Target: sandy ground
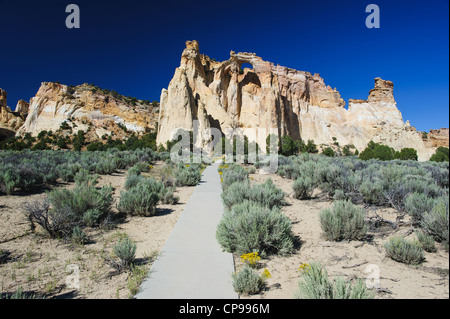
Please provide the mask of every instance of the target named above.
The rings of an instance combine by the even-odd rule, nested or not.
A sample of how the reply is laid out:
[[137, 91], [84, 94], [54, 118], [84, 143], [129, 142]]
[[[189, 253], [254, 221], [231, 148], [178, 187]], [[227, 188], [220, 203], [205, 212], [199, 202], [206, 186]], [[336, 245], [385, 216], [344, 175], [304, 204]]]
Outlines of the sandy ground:
[[[180, 203], [176, 205], [159, 205], [157, 215], [150, 217], [129, 217], [114, 230], [87, 229], [92, 242], [84, 246], [74, 245], [47, 238], [44, 233], [31, 233], [29, 223], [22, 212], [24, 203], [45, 198], [45, 190], [32, 194], [8, 196], [0, 196], [0, 250], [5, 250], [11, 253], [9, 261], [0, 265], [0, 293], [14, 293], [19, 286], [25, 291], [45, 294], [49, 297], [60, 298], [130, 298], [130, 292], [126, 284], [130, 273], [116, 274], [114, 269], [103, 261], [103, 252], [111, 252], [113, 245], [125, 233], [137, 243], [137, 257], [148, 269], [156, 255], [162, 248], [195, 187], [179, 187], [176, 193], [180, 198]], [[449, 254], [437, 243], [438, 253], [425, 253], [426, 261], [418, 266], [411, 266], [396, 262], [385, 256], [383, 243], [393, 235], [409, 233], [410, 226], [401, 227], [397, 230], [384, 226], [370, 231], [369, 235], [373, 236], [372, 241], [330, 242], [322, 237], [318, 214], [323, 209], [333, 204], [317, 190], [311, 200], [297, 200], [292, 197], [292, 187], [293, 181], [276, 175], [251, 174], [251, 183], [261, 183], [270, 177], [276, 185], [288, 194], [286, 198], [288, 205], [282, 208], [282, 212], [292, 221], [294, 234], [298, 236], [301, 244], [294, 254], [284, 257], [274, 255], [260, 261], [260, 270], [267, 268], [273, 276], [267, 280], [267, 288], [258, 295], [240, 297], [254, 299], [291, 299], [296, 291], [299, 277], [298, 266], [303, 263], [320, 262], [327, 270], [330, 277], [341, 276], [348, 278], [367, 278], [374, 264], [380, 270], [380, 286], [384, 292], [377, 293], [377, 298], [449, 298]], [[122, 171], [110, 176], [100, 176], [98, 186], [111, 184], [114, 189], [114, 198], [117, 203], [126, 178], [126, 172]], [[70, 288], [70, 269], [76, 267], [79, 272], [79, 289]], [[394, 221], [397, 215], [393, 209], [377, 209], [376, 213], [385, 219]], [[164, 164], [157, 163], [150, 174], [157, 176]], [[237, 271], [242, 265], [239, 256], [235, 256]], [[72, 183], [58, 187], [73, 187]], [[375, 213], [368, 211], [368, 217]]]
[[[377, 293], [376, 298], [393, 298], [397, 299], [414, 298], [449, 298], [449, 255], [440, 244], [437, 244], [438, 251], [434, 253], [425, 253], [426, 261], [416, 267], [397, 262], [385, 256], [383, 243], [393, 235], [407, 234], [411, 227], [407, 226], [401, 227], [395, 231], [388, 225], [369, 232], [374, 238], [370, 241], [333, 242], [323, 239], [318, 215], [321, 210], [330, 206], [333, 202], [321, 195], [320, 191], [316, 190], [311, 200], [298, 200], [293, 198], [292, 181], [275, 175], [250, 174], [251, 183], [263, 183], [269, 176], [276, 185], [288, 194], [287, 199], [288, 205], [282, 208], [282, 212], [291, 220], [294, 234], [300, 237], [301, 246], [294, 254], [286, 257], [274, 256], [261, 260], [259, 272], [266, 267], [273, 276], [267, 280], [267, 289], [260, 294], [251, 296], [241, 296], [241, 298], [260, 299], [292, 299], [300, 278], [298, 268], [303, 263], [320, 262], [327, 270], [330, 277], [343, 276], [347, 278], [359, 278], [366, 279], [370, 274], [374, 274], [371, 267], [378, 267], [380, 276], [380, 288], [385, 291]], [[385, 219], [395, 221], [396, 215], [394, 209], [377, 209], [376, 213]], [[235, 256], [236, 268], [243, 267], [239, 256]], [[368, 217], [375, 213], [368, 211]], [[415, 235], [408, 235], [409, 240]]]
[[[11, 252], [10, 258], [7, 263], [0, 264], [0, 293], [14, 293], [20, 285], [24, 292], [30, 292], [44, 294], [48, 297], [59, 298], [130, 298], [130, 292], [126, 284], [131, 273], [127, 272], [117, 274], [114, 268], [104, 262], [102, 257], [105, 252], [111, 253], [112, 248], [119, 238], [125, 233], [137, 244], [136, 256], [139, 264], [148, 269], [157, 254], [163, 247], [173, 227], [177, 221], [195, 187], [179, 187], [175, 194], [181, 198], [177, 205], [158, 205], [158, 211], [156, 215], [151, 217], [129, 217], [114, 230], [90, 229], [84, 231], [90, 236], [91, 242], [83, 246], [72, 244], [49, 238], [41, 231], [37, 234], [30, 232], [30, 225], [23, 213], [23, 205], [27, 202], [40, 200], [46, 197], [44, 190], [31, 194], [22, 195], [0, 196], [0, 250]], [[111, 185], [114, 189], [114, 211], [126, 179], [126, 172], [122, 171], [108, 176], [100, 176], [98, 186]], [[157, 176], [164, 163], [156, 163], [149, 175]], [[79, 276], [78, 289], [70, 287], [76, 283], [74, 279], [77, 272]], [[73, 187], [73, 184], [65, 184], [58, 187]]]

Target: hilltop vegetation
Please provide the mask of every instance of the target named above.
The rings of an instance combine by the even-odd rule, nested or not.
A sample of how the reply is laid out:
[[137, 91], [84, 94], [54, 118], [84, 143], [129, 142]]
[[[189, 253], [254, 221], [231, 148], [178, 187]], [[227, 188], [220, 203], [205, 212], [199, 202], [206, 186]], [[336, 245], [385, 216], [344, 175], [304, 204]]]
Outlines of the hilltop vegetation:
[[[92, 132], [79, 130], [75, 134], [72, 128], [69, 129], [67, 122], [63, 122], [61, 129], [55, 132], [49, 131], [41, 131], [36, 137], [32, 137], [28, 132], [22, 137], [19, 136], [6, 139], [0, 142], [0, 150], [11, 150], [15, 151], [30, 150], [72, 150], [79, 151], [83, 150], [92, 151], [104, 151], [115, 148], [121, 151], [141, 149], [148, 148], [156, 151], [156, 133], [147, 133], [139, 136], [132, 132], [127, 132], [129, 137], [114, 137], [115, 134], [101, 136], [101, 140], [93, 136]], [[126, 130], [126, 128], [121, 129]]]

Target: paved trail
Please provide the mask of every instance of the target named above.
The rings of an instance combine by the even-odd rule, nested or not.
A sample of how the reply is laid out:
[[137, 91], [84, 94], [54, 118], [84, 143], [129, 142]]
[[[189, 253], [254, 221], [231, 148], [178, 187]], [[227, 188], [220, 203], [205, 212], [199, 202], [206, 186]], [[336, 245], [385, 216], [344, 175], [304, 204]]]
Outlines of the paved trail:
[[223, 207], [220, 195], [222, 191], [219, 174], [217, 170], [218, 162], [206, 168], [203, 173], [201, 183], [197, 186], [190, 198], [159, 256], [153, 264], [148, 277], [144, 282], [136, 298], [143, 299], [234, 299], [239, 297], [232, 287], [231, 274], [235, 271], [232, 254], [223, 252], [215, 237], [216, 229], [223, 213]]

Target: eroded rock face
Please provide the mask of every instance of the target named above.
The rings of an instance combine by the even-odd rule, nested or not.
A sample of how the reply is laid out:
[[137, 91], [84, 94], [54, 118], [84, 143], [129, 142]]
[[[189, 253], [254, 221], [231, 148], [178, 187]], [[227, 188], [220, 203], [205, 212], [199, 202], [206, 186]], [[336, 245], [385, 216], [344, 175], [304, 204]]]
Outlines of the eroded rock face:
[[16, 107], [15, 111], [22, 114], [28, 114], [29, 110], [29, 103], [23, 100], [19, 100]]
[[7, 108], [7, 92], [0, 88], [0, 109]]
[[440, 129], [431, 129], [429, 133], [428, 131], [427, 138], [423, 139], [428, 148], [432, 148], [445, 147], [449, 148], [449, 129], [447, 128], [442, 128]]
[[[171, 139], [176, 129], [194, 130], [194, 120], [198, 121], [201, 133], [212, 127], [219, 128], [224, 134], [227, 130], [246, 129], [266, 129], [258, 131], [250, 130], [245, 131], [250, 141], [256, 141], [264, 151], [266, 137], [272, 129], [280, 135], [288, 135], [295, 139], [313, 140], [318, 144], [331, 144], [334, 136], [341, 145], [353, 144], [359, 150], [364, 149], [370, 140], [384, 143], [396, 149], [411, 147], [417, 149], [420, 160], [427, 160], [435, 150], [426, 147], [419, 133], [407, 123], [404, 123], [400, 112], [397, 108], [393, 93], [393, 83], [376, 77], [374, 88], [370, 90], [367, 100], [349, 100], [348, 110], [338, 91], [326, 85], [320, 75], [288, 68], [265, 61], [253, 53], [240, 53], [230, 52], [230, 59], [222, 62], [217, 62], [199, 53], [199, 45], [197, 41], [186, 41], [186, 48], [182, 54], [180, 65], [176, 70], [167, 90], [163, 88], [161, 96], [157, 144], [162, 144]], [[209, 141], [209, 137], [198, 137], [197, 146], [205, 146]], [[243, 63], [250, 63], [253, 68], [240, 69]]]
[[7, 92], [0, 88], [0, 135], [3, 136], [10, 137], [15, 135], [15, 133], [23, 124], [27, 115], [26, 113], [18, 111], [14, 112], [7, 106]]
[[156, 116], [150, 105], [146, 105], [139, 101], [131, 103], [93, 86], [86, 84], [74, 87], [50, 82], [43, 82], [36, 95], [30, 101], [27, 119], [17, 134], [22, 135], [28, 132], [35, 136], [42, 130], [58, 130], [63, 122], [69, 122], [70, 126], [75, 128], [75, 132], [79, 130], [94, 132], [98, 139], [104, 135], [111, 135], [113, 131], [117, 137], [126, 130], [130, 132], [141, 133], [155, 128], [156, 122]]
[[[158, 135], [158, 143], [164, 143], [171, 138], [172, 132], [178, 128], [193, 130], [193, 120], [199, 120], [200, 130], [212, 127], [218, 128], [223, 132], [230, 128], [274, 128], [282, 135], [287, 134], [295, 138], [301, 138], [301, 127], [298, 117], [301, 109], [307, 109], [309, 105], [316, 105], [322, 109], [335, 108], [344, 110], [345, 103], [338, 92], [330, 87], [325, 85], [323, 80], [319, 75], [278, 66], [264, 60], [252, 53], [230, 53], [230, 59], [220, 63], [213, 61], [208, 57], [199, 53], [199, 47], [197, 41], [188, 41], [182, 55], [180, 67], [176, 69], [175, 74], [167, 90], [163, 89], [160, 102], [160, 115]], [[254, 69], [247, 68], [240, 72], [242, 63], [250, 63]], [[264, 145], [266, 135], [251, 138], [261, 140]]]

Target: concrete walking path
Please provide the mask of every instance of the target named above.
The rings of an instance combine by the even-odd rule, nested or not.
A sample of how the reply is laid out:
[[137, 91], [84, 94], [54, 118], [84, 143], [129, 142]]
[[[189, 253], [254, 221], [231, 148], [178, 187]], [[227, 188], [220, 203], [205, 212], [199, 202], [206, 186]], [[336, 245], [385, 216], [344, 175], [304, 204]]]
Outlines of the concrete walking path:
[[220, 195], [222, 191], [220, 180], [220, 176], [217, 171], [218, 163], [214, 163], [206, 168], [202, 176], [202, 180], [193, 192], [180, 217], [173, 229], [165, 245], [157, 259], [152, 266], [148, 277], [141, 286], [140, 292], [134, 297], [138, 299], [237, 299], [238, 295], [232, 287], [232, 274], [235, 270], [232, 254], [224, 252], [216, 240], [216, 229], [223, 213], [223, 207]]

